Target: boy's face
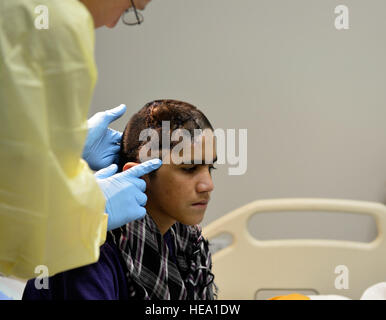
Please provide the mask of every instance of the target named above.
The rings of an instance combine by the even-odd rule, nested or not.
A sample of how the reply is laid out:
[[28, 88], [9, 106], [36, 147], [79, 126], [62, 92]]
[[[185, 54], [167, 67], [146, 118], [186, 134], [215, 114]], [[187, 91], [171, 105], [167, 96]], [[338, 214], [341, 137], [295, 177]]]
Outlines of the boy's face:
[[[199, 224], [203, 218], [214, 187], [211, 174], [212, 167], [217, 158], [213, 132], [210, 130], [210, 134], [206, 134], [199, 137], [191, 146], [191, 159], [190, 163], [174, 164], [171, 159], [170, 164], [164, 164], [156, 171], [152, 177], [146, 176], [144, 178], [147, 184], [146, 192], [148, 199], [146, 206], [147, 211], [157, 223], [161, 231], [166, 231], [171, 225], [177, 221], [184, 224], [189, 225]], [[194, 164], [194, 148], [200, 148], [203, 155], [195, 160], [200, 160], [201, 164]], [[209, 155], [210, 159], [205, 159], [205, 147], [210, 150]], [[164, 225], [166, 230], [162, 230]], [[206, 165], [205, 160], [208, 162]]]

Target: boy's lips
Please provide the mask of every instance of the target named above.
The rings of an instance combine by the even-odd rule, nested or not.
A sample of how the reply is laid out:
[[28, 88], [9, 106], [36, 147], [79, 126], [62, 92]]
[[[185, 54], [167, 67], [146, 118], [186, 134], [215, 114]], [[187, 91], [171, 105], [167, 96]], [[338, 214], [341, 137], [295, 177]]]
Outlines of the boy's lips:
[[203, 200], [192, 204], [192, 206], [197, 207], [206, 207], [208, 205], [209, 199], [207, 200]]

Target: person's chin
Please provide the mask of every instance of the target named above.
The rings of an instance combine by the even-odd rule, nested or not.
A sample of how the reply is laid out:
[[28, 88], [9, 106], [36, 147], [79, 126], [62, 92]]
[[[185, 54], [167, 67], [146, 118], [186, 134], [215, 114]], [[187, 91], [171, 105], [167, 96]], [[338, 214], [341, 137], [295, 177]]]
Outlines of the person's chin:
[[110, 23], [106, 24], [106, 28], [107, 27], [111, 29], [114, 28], [117, 24], [120, 18], [119, 16], [116, 20]]
[[142, 4], [138, 4], [136, 5], [136, 9], [140, 10], [144, 10], [145, 9], [147, 5], [150, 1], [145, 2], [147, 3]]
[[189, 221], [190, 220], [188, 224], [191, 225], [195, 225], [201, 223], [205, 215], [206, 207], [204, 208], [193, 208], [193, 209], [189, 217]]

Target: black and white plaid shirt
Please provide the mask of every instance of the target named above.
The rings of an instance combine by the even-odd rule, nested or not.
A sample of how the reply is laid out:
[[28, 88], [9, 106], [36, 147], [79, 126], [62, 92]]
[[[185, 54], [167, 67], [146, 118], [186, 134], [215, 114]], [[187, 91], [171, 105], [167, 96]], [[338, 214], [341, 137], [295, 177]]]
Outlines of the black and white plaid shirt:
[[170, 228], [168, 232], [173, 244], [175, 263], [170, 257], [168, 245], [151, 216], [147, 214], [143, 219], [137, 220], [111, 232], [114, 240], [120, 250], [127, 267], [127, 276], [129, 284], [130, 296], [137, 299], [166, 300], [172, 299], [207, 300], [215, 299], [217, 289], [213, 281], [214, 276], [211, 272], [212, 263], [207, 241], [202, 237], [200, 225], [188, 226], [177, 222]]

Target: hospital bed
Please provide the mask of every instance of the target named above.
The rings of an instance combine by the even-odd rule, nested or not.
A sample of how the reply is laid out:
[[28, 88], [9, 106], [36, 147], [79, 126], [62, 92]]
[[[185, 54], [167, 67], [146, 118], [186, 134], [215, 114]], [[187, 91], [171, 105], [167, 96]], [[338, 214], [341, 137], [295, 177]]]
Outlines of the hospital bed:
[[[288, 199], [257, 200], [231, 212], [211, 223], [203, 229], [203, 234], [210, 241], [223, 234], [229, 234], [232, 238], [231, 244], [225, 248], [213, 254], [213, 272], [215, 276], [215, 282], [219, 288], [218, 299], [255, 299], [259, 297], [259, 293], [266, 291], [271, 293], [271, 297], [276, 292], [297, 293], [310, 292], [315, 295], [322, 295], [327, 297], [346, 297], [352, 299], [359, 299], [364, 291], [369, 287], [377, 283], [386, 281], [386, 242], [384, 236], [386, 228], [386, 208], [383, 204], [370, 202], [332, 199], [311, 199], [298, 198]], [[351, 241], [307, 239], [271, 240], [257, 240], [248, 232], [247, 225], [253, 215], [263, 213], [264, 212], [314, 211], [352, 213], [371, 215], [375, 220], [378, 233], [376, 238], [370, 243]], [[346, 278], [348, 285], [341, 286]]]

